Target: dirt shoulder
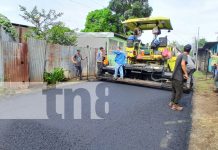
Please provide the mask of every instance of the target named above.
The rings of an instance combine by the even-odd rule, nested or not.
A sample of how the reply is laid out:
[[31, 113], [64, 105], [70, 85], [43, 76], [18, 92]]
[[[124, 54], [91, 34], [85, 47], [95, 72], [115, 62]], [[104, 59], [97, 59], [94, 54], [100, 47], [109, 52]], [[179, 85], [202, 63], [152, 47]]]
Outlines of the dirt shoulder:
[[214, 88], [214, 80], [212, 79], [206, 79], [206, 77], [203, 73], [199, 72], [195, 72], [195, 89], [193, 101], [192, 128], [191, 136], [190, 137], [189, 149], [192, 150], [218, 150], [218, 93], [213, 92]]
[[[16, 96], [22, 94], [28, 94], [37, 92], [41, 92], [43, 90], [48, 90], [54, 88], [60, 88], [66, 86], [77, 84], [81, 83], [88, 82], [88, 80], [76, 81], [78, 80], [70, 80], [66, 82], [60, 82], [55, 85], [47, 85], [46, 83], [40, 82], [33, 82], [29, 84], [29, 87], [21, 88], [16, 88], [16, 87], [14, 88], [12, 84], [12, 88], [2, 87], [0, 87], [0, 99], [4, 99], [5, 97]], [[94, 80], [89, 80], [92, 81], [96, 81]]]

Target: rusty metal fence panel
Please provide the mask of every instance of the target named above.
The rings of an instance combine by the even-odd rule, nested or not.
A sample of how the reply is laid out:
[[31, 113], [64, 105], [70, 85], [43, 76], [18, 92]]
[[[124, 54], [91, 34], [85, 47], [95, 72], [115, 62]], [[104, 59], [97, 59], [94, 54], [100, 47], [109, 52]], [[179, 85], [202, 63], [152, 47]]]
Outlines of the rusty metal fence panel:
[[53, 71], [54, 68], [57, 68], [61, 66], [61, 62], [62, 56], [61, 56], [62, 54], [60, 48], [61, 46], [57, 44], [47, 44], [46, 49], [46, 71], [49, 72]]
[[68, 52], [66, 48], [66, 50], [62, 52], [62, 56], [65, 58], [62, 58], [66, 61], [62, 61], [62, 63], [61, 67], [63, 67], [65, 69], [66, 73], [67, 76], [71, 79], [75, 77], [76, 77], [76, 69], [72, 62], [72, 58], [73, 56], [76, 52], [77, 48], [73, 46], [69, 46], [68, 48]]
[[69, 78], [69, 79], [74, 77], [74, 70], [73, 72], [70, 59], [71, 57], [71, 52], [69, 51], [74, 51], [74, 48], [69, 46], [65, 46], [56, 44], [48, 44], [46, 48], [46, 67], [45, 71], [50, 72], [51, 72], [55, 69], [53, 68], [63, 68], [63, 69], [65, 73], [65, 77]]
[[96, 63], [95, 59], [96, 51], [94, 48], [88, 48], [80, 47], [80, 48], [72, 46], [65, 46], [54, 44], [48, 44], [42, 40], [28, 39], [27, 44], [22, 43], [8, 42], [0, 41], [0, 86], [3, 86], [3, 81], [5, 81], [4, 85], [10, 83], [6, 86], [21, 87], [29, 87], [29, 82], [43, 82], [43, 77], [44, 71], [51, 72], [54, 68], [58, 67], [63, 68], [65, 72], [65, 76], [70, 79], [74, 78], [76, 75], [76, 71], [75, 67], [72, 62], [71, 58], [77, 53], [77, 49], [80, 49], [82, 55], [84, 59], [82, 62], [83, 75], [84, 77], [89, 76], [94, 76], [96, 71]]
[[68, 71], [71, 70], [70, 67], [71, 69], [70, 64], [71, 60], [69, 59], [71, 58], [70, 53], [70, 49], [71, 51], [70, 46], [60, 46], [61, 57], [60, 62], [60, 67], [63, 68]]
[[82, 62], [82, 75], [85, 76], [94, 76], [96, 71], [95, 50], [94, 48], [86, 48], [82, 47], [66, 46], [55, 44], [48, 44], [44, 41], [37, 40], [33, 39], [28, 39], [29, 60], [30, 72], [30, 81], [33, 82], [42, 82], [43, 80], [43, 75], [44, 71], [49, 72], [53, 71], [55, 67], [56, 68], [63, 68], [65, 73], [65, 76], [70, 79], [74, 78], [76, 75], [76, 71], [75, 67], [72, 62], [71, 58], [77, 53], [77, 49], [81, 49], [81, 54], [84, 59]]
[[4, 79], [4, 66], [3, 53], [2, 45], [0, 42], [0, 87], [4, 86], [3, 85]]
[[4, 73], [4, 81], [7, 83], [9, 83], [9, 85], [5, 85], [5, 86], [9, 86], [15, 88], [24, 87], [28, 87], [29, 82], [28, 59], [28, 53], [27, 46], [26, 44], [9, 42], [0, 42], [1, 44], [1, 48], [3, 52]]
[[[90, 68], [89, 70], [89, 62], [90, 48], [79, 48], [72, 46], [65, 46], [54, 44], [48, 44], [48, 45], [46, 49], [46, 71], [50, 72], [55, 68], [63, 68], [65, 72], [65, 76], [66, 76], [71, 79], [72, 77], [73, 79], [76, 75], [76, 69], [71, 60], [73, 56], [77, 53], [77, 49], [79, 49], [81, 50], [81, 54], [83, 58], [82, 63], [82, 75], [85, 76], [95, 75], [91, 72], [93, 72], [93, 68]], [[89, 71], [90, 70], [92, 71]], [[90, 74], [91, 73], [93, 74]]]

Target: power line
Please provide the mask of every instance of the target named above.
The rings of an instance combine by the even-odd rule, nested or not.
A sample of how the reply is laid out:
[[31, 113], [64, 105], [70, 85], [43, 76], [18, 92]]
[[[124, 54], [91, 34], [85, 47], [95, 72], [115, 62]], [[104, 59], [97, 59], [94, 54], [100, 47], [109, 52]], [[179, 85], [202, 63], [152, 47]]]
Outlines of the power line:
[[104, 6], [97, 1], [95, 0], [91, 0], [94, 2], [96, 2], [94, 3], [102, 7], [106, 7]]
[[82, 6], [88, 8], [89, 8], [91, 7], [87, 5], [77, 1], [69, 0], [70, 2], [81, 5]]

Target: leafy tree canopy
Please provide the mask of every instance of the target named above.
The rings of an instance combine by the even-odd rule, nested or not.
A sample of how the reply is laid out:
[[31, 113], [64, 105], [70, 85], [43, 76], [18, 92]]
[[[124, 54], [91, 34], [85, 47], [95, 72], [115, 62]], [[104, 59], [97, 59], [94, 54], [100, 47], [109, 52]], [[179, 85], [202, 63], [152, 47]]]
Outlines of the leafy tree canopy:
[[108, 8], [93, 11], [89, 13], [86, 19], [85, 29], [81, 31], [86, 32], [114, 32], [122, 34], [124, 33], [123, 26], [121, 22], [125, 20], [126, 19], [132, 18], [149, 17], [151, 14], [153, 9], [149, 6], [148, 1], [149, 0], [110, 0]]
[[202, 48], [205, 44], [207, 42], [205, 38], [202, 38], [198, 40], [199, 49], [200, 48]]
[[62, 22], [56, 20], [59, 18], [64, 14], [62, 13], [58, 13], [54, 10], [49, 10], [47, 13], [43, 8], [40, 12], [36, 6], [30, 11], [27, 10], [26, 7], [22, 6], [20, 6], [20, 10], [22, 13], [22, 15], [21, 16], [27, 21], [33, 24], [35, 26], [29, 30], [26, 34], [26, 38], [31, 37], [38, 39], [46, 40], [51, 43], [57, 44], [68, 45], [74, 45], [76, 42], [76, 35], [74, 31], [64, 25]]
[[151, 14], [153, 10], [152, 7], [149, 6], [148, 0], [111, 0], [109, 3], [109, 4], [108, 8], [114, 12], [116, 14], [120, 16], [122, 16], [126, 19], [132, 18], [149, 17]]
[[169, 46], [175, 47], [182, 51], [183, 51], [184, 45], [181, 44], [177, 41], [173, 41], [169, 43]]
[[3, 15], [1, 13], [0, 15], [0, 26], [2, 26], [5, 31], [11, 35], [11, 37], [15, 39], [17, 37], [17, 33], [16, 30], [12, 25], [9, 19]]
[[41, 32], [47, 31], [49, 29], [54, 25], [60, 23], [56, 21], [56, 20], [64, 14], [62, 13], [56, 13], [56, 11], [54, 10], [49, 10], [48, 14], [43, 8], [40, 12], [37, 7], [36, 5], [31, 11], [28, 11], [26, 8], [26, 7], [20, 5], [20, 11], [24, 14], [20, 15], [20, 16], [27, 21], [31, 23]]
[[81, 31], [85, 32], [118, 32], [118, 28], [117, 27], [119, 18], [116, 15], [112, 14], [112, 13], [109, 9], [105, 8], [103, 9], [97, 10], [89, 12], [89, 13], [86, 19], [85, 28], [85, 29]]
[[72, 31], [70, 28], [64, 26], [64, 24], [59, 24], [54, 26], [49, 30], [48, 31], [48, 41], [51, 43], [65, 45], [75, 45], [77, 40], [76, 35], [76, 34], [73, 29]]

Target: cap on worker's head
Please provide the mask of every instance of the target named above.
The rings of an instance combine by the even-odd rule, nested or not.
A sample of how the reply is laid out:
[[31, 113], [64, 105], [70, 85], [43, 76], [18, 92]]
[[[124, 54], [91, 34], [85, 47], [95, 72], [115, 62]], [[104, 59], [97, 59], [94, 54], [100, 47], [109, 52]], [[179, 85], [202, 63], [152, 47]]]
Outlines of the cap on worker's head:
[[186, 52], [190, 52], [192, 47], [190, 46], [192, 45], [188, 44], [184, 46], [184, 51]]
[[80, 52], [80, 49], [77, 49], [77, 52]]
[[100, 50], [103, 50], [105, 48], [101, 47], [100, 46]]

